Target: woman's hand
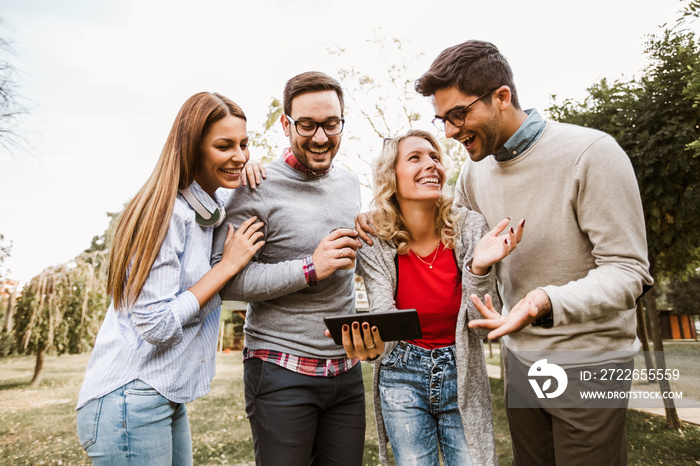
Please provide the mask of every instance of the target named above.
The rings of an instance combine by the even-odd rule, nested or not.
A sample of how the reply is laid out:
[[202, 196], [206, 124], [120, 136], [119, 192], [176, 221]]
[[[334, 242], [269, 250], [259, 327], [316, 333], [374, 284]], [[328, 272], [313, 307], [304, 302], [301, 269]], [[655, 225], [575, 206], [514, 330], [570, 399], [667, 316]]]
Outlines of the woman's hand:
[[251, 217], [242, 223], [238, 230], [235, 230], [232, 224], [228, 224], [228, 230], [223, 249], [221, 263], [225, 266], [232, 277], [242, 270], [247, 264], [253, 256], [265, 243], [264, 241], [258, 241], [263, 235], [262, 231], [257, 231], [263, 226], [263, 222], [254, 223], [258, 217]]
[[525, 221], [524, 219], [519, 222], [516, 229], [510, 228], [507, 235], [499, 236], [509, 224], [510, 220], [507, 218], [502, 220], [499, 224], [482, 238], [475, 247], [474, 256], [471, 267], [472, 274], [483, 276], [487, 274], [491, 266], [509, 255], [515, 249], [522, 238]]
[[[367, 322], [363, 322], [361, 326], [358, 322], [353, 322], [351, 331], [349, 325], [344, 325], [342, 329], [342, 334], [343, 346], [346, 351], [347, 356], [352, 359], [356, 358], [362, 361], [373, 360], [383, 353], [385, 345], [385, 341], [382, 341], [377, 326], [371, 328]], [[325, 334], [327, 338], [332, 338], [329, 330], [326, 329]], [[359, 330], [362, 326], [362, 332]]]
[[252, 189], [254, 189], [261, 184], [262, 180], [266, 178], [266, 171], [262, 163], [256, 160], [250, 160], [246, 163], [242, 172], [241, 179], [241, 184], [245, 186], [249, 184]]

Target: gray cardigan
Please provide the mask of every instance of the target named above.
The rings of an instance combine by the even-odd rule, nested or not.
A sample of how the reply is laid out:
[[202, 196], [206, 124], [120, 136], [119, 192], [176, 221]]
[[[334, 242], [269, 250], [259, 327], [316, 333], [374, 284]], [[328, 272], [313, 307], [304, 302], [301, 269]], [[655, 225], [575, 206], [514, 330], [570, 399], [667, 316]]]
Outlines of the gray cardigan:
[[[481, 298], [487, 293], [492, 296], [495, 308], [500, 311], [500, 303], [493, 269], [484, 277], [475, 276], [466, 269], [471, 264], [475, 245], [488, 230], [486, 222], [480, 214], [463, 208], [454, 210], [460, 216], [455, 251], [457, 263], [462, 271], [462, 300], [458, 316], [456, 332], [456, 343], [458, 382], [458, 401], [466, 438], [474, 465], [497, 465], [490, 389], [482, 342], [488, 331], [469, 329], [466, 323], [471, 319], [482, 318], [471, 302], [469, 296], [474, 293]], [[364, 245], [358, 252], [359, 259], [357, 270], [364, 280], [372, 312], [396, 309], [395, 294], [397, 287], [397, 275], [395, 259], [397, 253], [395, 245], [373, 237], [373, 246]], [[373, 387], [374, 403], [381, 462], [388, 465], [387, 443], [388, 439], [382, 414], [378, 385], [381, 360], [395, 348], [397, 342], [387, 342], [383, 354], [375, 361]]]

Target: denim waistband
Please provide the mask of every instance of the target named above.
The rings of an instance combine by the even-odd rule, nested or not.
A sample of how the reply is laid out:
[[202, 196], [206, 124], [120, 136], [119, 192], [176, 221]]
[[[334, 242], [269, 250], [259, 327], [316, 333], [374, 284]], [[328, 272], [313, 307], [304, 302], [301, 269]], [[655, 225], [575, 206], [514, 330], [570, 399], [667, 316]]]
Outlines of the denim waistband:
[[435, 362], [449, 362], [456, 359], [456, 350], [455, 345], [453, 345], [437, 348], [431, 350], [410, 343], [405, 341], [400, 341], [396, 349], [404, 353], [402, 357], [406, 362], [409, 357], [413, 356], [423, 358], [428, 358]]

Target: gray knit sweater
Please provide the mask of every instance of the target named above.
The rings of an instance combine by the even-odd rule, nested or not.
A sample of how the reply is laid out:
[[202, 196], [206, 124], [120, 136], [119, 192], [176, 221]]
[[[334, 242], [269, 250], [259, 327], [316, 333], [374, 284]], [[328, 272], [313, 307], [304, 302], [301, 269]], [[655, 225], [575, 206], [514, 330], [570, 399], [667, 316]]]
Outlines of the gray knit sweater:
[[[475, 244], [489, 230], [481, 214], [462, 208], [456, 211], [460, 217], [455, 251], [458, 265], [462, 271], [462, 300], [458, 316], [456, 331], [456, 343], [458, 382], [458, 401], [466, 438], [474, 465], [497, 465], [490, 390], [482, 343], [487, 331], [467, 328], [468, 320], [482, 318], [469, 299], [471, 293], [483, 298], [488, 292], [494, 299], [494, 306], [500, 311], [500, 300], [497, 293], [495, 275], [492, 271], [484, 277], [474, 276], [466, 270], [471, 263]], [[396, 248], [393, 244], [373, 237], [373, 246], [364, 245], [358, 252], [358, 272], [364, 279], [372, 312], [396, 309], [395, 294], [397, 287], [397, 273], [395, 264]], [[388, 465], [387, 443], [388, 439], [382, 414], [378, 385], [381, 360], [395, 348], [397, 342], [388, 342], [381, 357], [375, 362], [373, 386], [374, 402], [381, 462]]]
[[324, 336], [324, 316], [355, 313], [353, 270], [338, 270], [315, 286], [307, 285], [303, 268], [303, 257], [312, 255], [321, 240], [337, 227], [353, 227], [355, 218], [360, 210], [360, 191], [357, 176], [335, 165], [327, 174], [320, 176], [305, 174], [293, 169], [280, 158], [266, 165], [267, 179], [254, 190], [243, 186], [235, 190], [227, 202], [226, 221], [215, 231], [213, 255], [213, 264], [220, 260], [228, 224], [232, 223], [236, 228], [245, 220], [254, 215], [264, 222], [263, 230], [265, 243], [246, 267], [229, 282], [220, 292], [222, 299], [246, 301], [248, 305], [245, 327], [245, 344], [247, 348], [274, 350], [296, 355], [319, 358], [347, 358], [343, 348]]

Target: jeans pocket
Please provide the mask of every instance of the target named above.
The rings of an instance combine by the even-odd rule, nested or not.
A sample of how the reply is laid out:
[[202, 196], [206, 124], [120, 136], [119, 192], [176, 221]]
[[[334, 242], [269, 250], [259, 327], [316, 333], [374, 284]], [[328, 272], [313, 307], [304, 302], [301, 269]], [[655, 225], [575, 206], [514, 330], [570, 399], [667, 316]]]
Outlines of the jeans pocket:
[[382, 359], [380, 365], [382, 369], [389, 369], [397, 367], [402, 360], [404, 352], [399, 346], [395, 347], [390, 354]]
[[128, 389], [124, 391], [125, 395], [150, 396], [160, 396], [160, 393], [149, 385], [142, 381], [138, 379], [136, 379], [132, 388]]
[[100, 415], [102, 407], [103, 397], [97, 398], [99, 399], [94, 400], [77, 410], [77, 428], [79, 440], [82, 448], [86, 450], [97, 441], [98, 427]]

